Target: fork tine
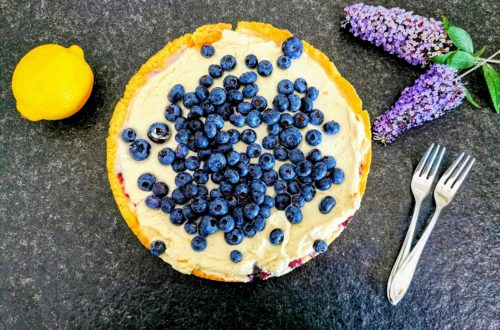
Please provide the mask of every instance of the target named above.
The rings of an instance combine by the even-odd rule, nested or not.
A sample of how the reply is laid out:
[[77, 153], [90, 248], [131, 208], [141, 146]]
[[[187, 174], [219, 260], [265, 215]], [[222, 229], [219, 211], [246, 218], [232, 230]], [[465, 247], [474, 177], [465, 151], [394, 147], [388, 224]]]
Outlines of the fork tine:
[[442, 147], [441, 151], [435, 163], [429, 176], [429, 178], [434, 178], [436, 174], [444, 155], [446, 148], [444, 147]]
[[459, 155], [452, 164], [445, 172], [441, 177], [441, 178], [439, 181], [444, 184], [448, 179], [460, 162], [465, 154], [466, 153], [463, 153]]
[[472, 158], [465, 169], [462, 171], [457, 179], [453, 184], [452, 187], [454, 190], [458, 190], [458, 189], [461, 185], [467, 176], [470, 170], [475, 162], [475, 158]]
[[438, 146], [434, 149], [430, 159], [429, 160], [426, 164], [423, 170], [421, 175], [427, 178], [431, 170], [434, 163], [434, 161], [441, 147], [440, 145], [436, 145]]
[[415, 171], [416, 174], [417, 172], [420, 176], [420, 173], [426, 162], [428, 157], [432, 150], [434, 146], [434, 143], [432, 143], [423, 156], [420, 161]]
[[448, 179], [447, 178], [446, 184], [450, 184], [450, 187], [454, 183], [456, 179], [460, 174], [463, 170], [467, 164], [468, 160], [469, 162], [470, 157], [468, 154], [465, 159], [461, 162], [457, 169], [456, 168]]

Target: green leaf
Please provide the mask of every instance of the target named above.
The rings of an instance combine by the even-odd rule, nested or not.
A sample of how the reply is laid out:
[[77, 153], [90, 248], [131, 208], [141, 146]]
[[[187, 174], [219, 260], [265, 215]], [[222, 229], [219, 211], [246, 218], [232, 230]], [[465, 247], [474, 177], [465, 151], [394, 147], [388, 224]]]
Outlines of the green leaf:
[[482, 55], [484, 52], [486, 48], [486, 46], [483, 46], [482, 48], [473, 53], [474, 58], [475, 57], [478, 57]]
[[475, 107], [477, 108], [481, 108], [473, 98], [469, 90], [467, 88], [466, 91], [466, 97], [469, 102]]
[[491, 65], [486, 63], [482, 66], [484, 75], [490, 94], [494, 108], [496, 113], [500, 113], [500, 76]]
[[472, 40], [469, 34], [464, 30], [458, 27], [450, 25], [448, 29], [446, 29], [446, 31], [453, 43], [458, 49], [462, 50], [471, 54], [473, 53], [473, 45]]
[[445, 16], [442, 16], [443, 28], [444, 26], [445, 32], [451, 25]]
[[456, 51], [452, 51], [442, 55], [437, 56], [430, 58], [430, 61], [436, 63], [443, 64], [447, 63], [447, 59], [451, 56], [456, 53]]
[[475, 63], [475, 58], [470, 54], [466, 52], [462, 51], [457, 51], [452, 57], [448, 58], [447, 63], [451, 66], [459, 70], [460, 70], [472, 67]]

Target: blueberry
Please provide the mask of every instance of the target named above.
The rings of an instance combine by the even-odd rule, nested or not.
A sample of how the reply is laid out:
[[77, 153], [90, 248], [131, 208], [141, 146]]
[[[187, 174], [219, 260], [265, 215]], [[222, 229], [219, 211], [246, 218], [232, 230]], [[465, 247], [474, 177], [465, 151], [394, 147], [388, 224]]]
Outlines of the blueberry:
[[215, 216], [221, 216], [227, 214], [228, 210], [228, 206], [226, 201], [224, 199], [220, 198], [216, 198], [216, 199], [210, 202], [209, 205], [209, 213]]
[[326, 156], [320, 161], [323, 162], [326, 166], [328, 171], [332, 170], [336, 165], [336, 159], [332, 156]]
[[204, 184], [208, 182], [208, 175], [206, 171], [201, 169], [197, 170], [193, 173], [193, 179], [196, 183], [200, 184]]
[[228, 75], [224, 78], [223, 83], [223, 85], [226, 90], [226, 91], [235, 90], [239, 88], [240, 87], [240, 83], [238, 78], [236, 76], [232, 75]]
[[253, 83], [251, 83], [242, 88], [242, 93], [244, 98], [251, 98], [257, 95], [259, 89], [257, 85]]
[[317, 240], [313, 243], [313, 247], [316, 253], [321, 254], [327, 251], [328, 247], [328, 244], [323, 240]]
[[215, 108], [213, 104], [211, 104], [209, 100], [207, 100], [201, 104], [201, 109], [202, 107], [204, 116], [208, 116], [208, 115], [213, 113], [215, 112]]
[[299, 193], [300, 189], [300, 185], [298, 181], [296, 180], [291, 180], [293, 181], [288, 181], [287, 186], [287, 190], [289, 194], [293, 195]]
[[315, 180], [315, 184], [316, 188], [322, 191], [326, 191], [327, 190], [331, 187], [332, 183], [332, 182], [331, 178], [327, 176], [320, 180], [316, 181]]
[[323, 157], [321, 151], [317, 149], [312, 149], [308, 154], [306, 158], [308, 160], [314, 163], [320, 161]]
[[182, 172], [186, 170], [185, 161], [183, 158], [176, 158], [171, 165], [172, 165], [172, 169], [177, 173]]
[[166, 246], [164, 242], [160, 240], [156, 240], [152, 242], [150, 246], [150, 252], [153, 256], [157, 257], [164, 253], [166, 249]]
[[196, 95], [195, 93], [191, 92], [187, 93], [186, 93], [183, 98], [183, 103], [186, 108], [190, 108], [200, 103], [200, 101]]
[[345, 175], [343, 170], [339, 168], [336, 168], [332, 171], [331, 175], [332, 183], [337, 185], [342, 183], [344, 180]]
[[175, 153], [172, 149], [167, 147], [163, 149], [158, 152], [158, 159], [161, 165], [170, 165], [174, 162], [175, 158]]
[[333, 135], [339, 132], [340, 130], [340, 126], [337, 122], [333, 121], [329, 121], [323, 125], [323, 129], [326, 134], [329, 135]]
[[128, 143], [133, 142], [136, 138], [136, 133], [133, 129], [129, 128], [123, 130], [121, 136], [123, 140], [124, 141]]
[[283, 55], [282, 55], [278, 57], [277, 61], [277, 65], [279, 68], [284, 70], [289, 68], [291, 64], [291, 60], [290, 57]]
[[178, 117], [175, 121], [175, 122], [174, 126], [176, 131], [178, 131], [182, 129], [185, 129], [187, 125], [187, 123], [186, 119], [182, 117]]
[[237, 250], [233, 250], [232, 252], [231, 250], [230, 257], [231, 261], [235, 263], [239, 263], [242, 260], [243, 256], [241, 252]]
[[234, 114], [230, 116], [229, 120], [234, 126], [239, 127], [243, 127], [245, 124], [245, 117], [241, 114]]
[[264, 153], [260, 156], [259, 160], [259, 164], [262, 168], [264, 170], [269, 170], [273, 168], [275, 164], [275, 158], [272, 154], [268, 153]]
[[173, 224], [178, 226], [183, 224], [186, 220], [182, 212], [182, 209], [178, 208], [175, 209], [170, 212], [170, 222]]
[[305, 177], [310, 175], [311, 171], [312, 171], [313, 165], [309, 160], [303, 160], [299, 162], [298, 162], [295, 169], [297, 176], [301, 177]]
[[147, 196], [145, 200], [145, 203], [148, 208], [155, 209], [159, 209], [161, 206], [161, 199], [157, 197], [153, 196]]
[[251, 237], [255, 236], [256, 232], [257, 232], [253, 223], [251, 222], [246, 222], [248, 223], [244, 223], [242, 228], [245, 236], [250, 238]]
[[[210, 121], [207, 120], [205, 124], [205, 129], [204, 127], [205, 133], [207, 138], [211, 139], [215, 137], [217, 133], [217, 126], [214, 122]], [[195, 134], [195, 138], [202, 138], [203, 136], [204, 135], [197, 134], [197, 137]], [[198, 147], [202, 148], [200, 147], [203, 147], [199, 145]], [[208, 144], [208, 139], [207, 142]]]
[[265, 183], [261, 180], [255, 180], [251, 182], [250, 187], [251, 191], [256, 191], [260, 193], [264, 193], [266, 191], [266, 187]]
[[251, 103], [252, 107], [256, 110], [264, 110], [267, 106], [267, 99], [262, 96], [255, 96], [254, 98], [253, 96]]
[[261, 122], [261, 114], [260, 112], [256, 110], [251, 110], [246, 117], [246, 124], [251, 127], [254, 128], [260, 126]]
[[183, 158], [188, 154], [189, 150], [187, 145], [183, 143], [179, 143], [176, 148], [175, 153], [176, 158]]
[[185, 204], [187, 201], [187, 199], [181, 189], [177, 188], [172, 191], [172, 195], [171, 196], [175, 203], [178, 204]]
[[288, 207], [287, 207], [285, 211], [285, 215], [287, 219], [290, 223], [295, 224], [300, 223], [302, 220], [302, 213], [299, 207], [295, 206], [296, 205], [292, 205]]
[[297, 147], [300, 143], [302, 140], [302, 136], [300, 132], [297, 128], [293, 127], [289, 127], [280, 133], [280, 139], [281, 143], [285, 148], [289, 149], [293, 149]]
[[313, 180], [320, 180], [324, 178], [327, 174], [327, 165], [324, 163], [320, 161], [315, 163], [311, 172], [311, 175], [310, 175]]
[[219, 153], [213, 153], [210, 157], [208, 161], [208, 168], [213, 172], [218, 172], [222, 170], [226, 167], [226, 160], [223, 154]]
[[[194, 142], [196, 148], [202, 149], [206, 149], [209, 145], [209, 141], [207, 136], [200, 132], [195, 133]], [[209, 131], [209, 135], [210, 134], [216, 135], [216, 129], [215, 124], [210, 124], [212, 125], [207, 125], [206, 124], [205, 129]]]
[[317, 109], [313, 109], [309, 114], [309, 117], [311, 124], [316, 125], [320, 125], [322, 124], [324, 120], [324, 116], [323, 112]]
[[156, 181], [156, 180], [155, 176], [149, 173], [145, 173], [138, 177], [138, 188], [144, 191], [151, 191], [153, 186]]
[[198, 229], [197, 228], [197, 224], [193, 222], [189, 222], [189, 221], [184, 224], [184, 229], [188, 234], [192, 235], [196, 233]]
[[282, 112], [288, 109], [289, 105], [289, 101], [287, 96], [284, 94], [277, 94], [273, 100], [273, 105], [278, 111]]
[[288, 94], [288, 101], [289, 105], [288, 106], [288, 110], [292, 112], [296, 112], [296, 111], [300, 110], [301, 106], [301, 99], [298, 95], [294, 94], [290, 94], [289, 96]]
[[273, 150], [278, 144], [278, 139], [277, 137], [272, 135], [265, 136], [262, 142], [262, 147], [265, 149], [269, 150]]
[[220, 190], [218, 188], [216, 189], [212, 189], [210, 192], [210, 198], [214, 199], [218, 198], [222, 198], [223, 196]]
[[268, 186], [270, 186], [274, 184], [278, 178], [278, 173], [274, 170], [270, 169], [272, 170], [264, 171], [262, 174], [261, 180]]
[[279, 180], [274, 183], [274, 188], [277, 194], [282, 194], [286, 193], [288, 186], [286, 181], [282, 180]]
[[252, 69], [256, 68], [258, 64], [258, 60], [256, 56], [252, 54], [250, 54], [245, 57], [245, 63], [247, 67]]
[[146, 140], [141, 139], [137, 139], [133, 142], [132, 142], [129, 148], [130, 154], [133, 159], [137, 161], [141, 161], [146, 159], [149, 155], [151, 146]]
[[260, 75], [266, 77], [270, 75], [273, 71], [273, 67], [272, 63], [266, 60], [263, 60], [259, 62], [257, 66], [257, 71], [259, 74]]
[[248, 114], [252, 109], [252, 105], [248, 102], [243, 102], [237, 105], [239, 106], [236, 107], [236, 111], [241, 114]]
[[277, 228], [272, 230], [269, 237], [271, 244], [276, 245], [277, 245], [281, 244], [284, 238], [284, 234], [282, 230]]
[[251, 71], [241, 74], [240, 79], [240, 83], [243, 85], [247, 85], [253, 83], [255, 83], [257, 79], [257, 76], [255, 72]]
[[266, 207], [270, 208], [274, 207], [275, 203], [274, 198], [266, 195], [263, 203], [261, 209], [262, 207]]
[[213, 78], [209, 75], [203, 75], [199, 80], [199, 84], [206, 87], [210, 87], [213, 83]]
[[226, 161], [229, 166], [233, 166], [237, 164], [239, 162], [240, 158], [240, 153], [236, 151], [232, 151], [228, 153], [226, 157]]
[[147, 134], [150, 140], [156, 143], [164, 143], [170, 136], [170, 131], [167, 125], [163, 123], [153, 123], [149, 128]]
[[324, 214], [325, 214], [329, 213], [336, 204], [336, 202], [334, 198], [330, 196], [325, 196], [321, 201], [319, 207], [320, 212]]
[[250, 159], [246, 154], [242, 153], [240, 155], [240, 163], [246, 164], [248, 165], [250, 163]]
[[248, 144], [253, 143], [256, 141], [257, 136], [254, 130], [250, 129], [245, 129], [241, 134], [241, 139], [244, 143]]
[[193, 180], [192, 175], [186, 172], [182, 172], [177, 174], [174, 181], [175, 181], [176, 186], [181, 187], [182, 187], [192, 182]]
[[227, 169], [225, 172], [225, 176], [228, 181], [233, 184], [238, 183], [240, 179], [239, 175], [237, 171], [233, 169]]
[[305, 200], [303, 196], [299, 194], [293, 194], [291, 198], [291, 204], [296, 206], [300, 208], [304, 206], [305, 204]]
[[277, 194], [275, 198], [275, 207], [279, 210], [285, 210], [291, 203], [291, 196], [287, 193], [279, 193], [281, 194]]
[[294, 83], [294, 87], [297, 92], [302, 93], [306, 92], [308, 86], [306, 80], [302, 78], [297, 78]]
[[240, 244], [244, 237], [243, 231], [240, 228], [236, 227], [231, 231], [225, 234], [224, 236], [226, 241], [229, 245], [235, 245]]
[[298, 37], [294, 36], [293, 36], [284, 41], [283, 45], [282, 43], [282, 48], [284, 55], [290, 57], [291, 59], [295, 59], [301, 56], [303, 50], [303, 46], [302, 42]]
[[244, 97], [243, 96], [242, 92], [241, 92], [237, 90], [230, 90], [227, 94], [227, 98], [232, 105], [237, 105], [242, 102]]
[[278, 123], [282, 129], [285, 129], [293, 125], [294, 121], [294, 120], [291, 114], [287, 113], [286, 113], [281, 114], [281, 115]]
[[266, 124], [271, 125], [277, 123], [280, 117], [280, 112], [275, 109], [267, 109], [262, 112], [262, 121]]
[[198, 231], [201, 236], [205, 236], [211, 235], [217, 232], [219, 228], [218, 229], [217, 223], [217, 219], [211, 216], [207, 215], [203, 216], [202, 216], [198, 227]]
[[258, 144], [256, 143], [252, 143], [247, 146], [247, 150], [246, 153], [250, 158], [254, 158], [259, 157], [262, 151], [262, 147]]
[[175, 85], [174, 85], [168, 94], [168, 99], [171, 103], [175, 103], [183, 99], [185, 92], [183, 85], [177, 84]]
[[164, 115], [167, 120], [171, 122], [175, 122], [177, 118], [181, 116], [181, 111], [182, 113], [180, 106], [176, 104], [172, 104], [168, 106], [167, 106], [165, 110]]
[[305, 128], [309, 123], [309, 117], [305, 114], [303, 112], [299, 112], [293, 116], [294, 122], [294, 126], [298, 128]]
[[190, 132], [186, 129], [180, 129], [175, 136], [175, 140], [179, 143], [183, 143], [188, 142], [190, 136]]
[[191, 204], [191, 207], [194, 212], [199, 214], [204, 213], [207, 207], [207, 202], [205, 198], [201, 197], [196, 197], [198, 198], [194, 198]]
[[206, 58], [212, 57], [214, 55], [215, 51], [214, 47], [211, 45], [203, 45], [200, 51], [202, 56]]
[[218, 78], [222, 76], [223, 72], [223, 71], [222, 67], [216, 64], [211, 64], [209, 67], [208, 71], [210, 76], [213, 78]]
[[198, 169], [200, 165], [200, 160], [195, 156], [191, 156], [187, 158], [185, 162], [186, 168], [189, 170], [194, 171]]
[[308, 113], [312, 111], [313, 107], [313, 102], [310, 98], [306, 97], [303, 97], [301, 100], [301, 111], [305, 113]]
[[160, 198], [164, 197], [168, 194], [169, 190], [168, 185], [162, 182], [157, 182], [153, 184], [152, 189], [153, 196]]
[[207, 243], [206, 238], [202, 236], [197, 236], [192, 239], [191, 244], [192, 249], [197, 252], [201, 252], [201, 251], [205, 250]]
[[233, 230], [235, 225], [235, 221], [233, 217], [234, 216], [228, 215], [225, 216], [219, 219], [217, 225], [219, 229], [220, 230], [225, 233], [229, 232]]
[[226, 92], [223, 88], [217, 87], [216, 87], [212, 89], [209, 94], [209, 101], [214, 105], [220, 105], [224, 103], [226, 99]]
[[251, 199], [255, 204], [260, 205], [264, 202], [265, 196], [263, 193], [256, 191], [252, 191], [251, 194]]
[[248, 175], [249, 170], [249, 166], [248, 165], [241, 162], [237, 164], [236, 167], [238, 170], [240, 177], [244, 177]]
[[216, 136], [215, 139], [216, 143], [219, 144], [225, 144], [229, 142], [230, 140], [230, 134], [226, 131], [219, 131]]
[[319, 92], [317, 88], [313, 87], [309, 87], [307, 90], [306, 95], [308, 97], [312, 100], [314, 101], [318, 98], [319, 94]]
[[197, 184], [198, 189], [198, 193], [197, 196], [201, 198], [202, 197], [204, 198], [208, 196], [208, 188], [206, 186]]
[[278, 93], [284, 94], [287, 95], [292, 94], [294, 90], [294, 83], [291, 81], [287, 79], [283, 79], [278, 83], [277, 88]]
[[197, 219], [198, 219], [199, 215], [194, 212], [191, 205], [189, 204], [185, 205], [184, 205], [182, 209], [182, 213], [184, 217], [187, 221], [193, 221]]
[[258, 214], [260, 209], [258, 205], [255, 203], [248, 203], [244, 208], [244, 214], [248, 219], [252, 219], [256, 217]]
[[301, 189], [300, 191], [300, 195], [304, 198], [306, 202], [310, 202], [313, 198], [314, 199], [316, 192], [316, 190], [313, 185], [309, 184], [305, 184]]
[[241, 183], [236, 186], [234, 191], [235, 195], [240, 196], [244, 196], [248, 195], [249, 191], [249, 189], [248, 185]]
[[235, 57], [231, 55], [226, 55], [221, 58], [220, 64], [223, 70], [231, 70], [236, 66], [237, 62]]
[[298, 181], [302, 183], [303, 184], [308, 184], [313, 183], [313, 181], [311, 177], [307, 176], [305, 177], [298, 177]]
[[193, 133], [195, 133], [199, 131], [204, 130], [204, 124], [200, 119], [196, 118], [192, 119], [190, 119], [187, 123], [187, 128]]
[[278, 124], [275, 124], [267, 126], [267, 133], [270, 135], [275, 136], [279, 134], [281, 130], [280, 126]]
[[293, 149], [288, 151], [288, 156], [290, 160], [293, 164], [297, 164], [301, 161], [305, 159], [304, 155], [302, 151], [298, 149]]
[[262, 175], [262, 171], [261, 167], [256, 164], [252, 164], [248, 165], [248, 174], [250, 178], [255, 180], [260, 179]]
[[279, 169], [279, 174], [282, 179], [287, 181], [292, 180], [295, 178], [296, 174], [295, 169], [293, 165], [289, 163], [284, 163], [286, 164], [281, 165]]
[[287, 151], [284, 147], [280, 146], [277, 146], [273, 151], [273, 155], [275, 156], [276, 160], [283, 161], [287, 160], [288, 156], [288, 152]]

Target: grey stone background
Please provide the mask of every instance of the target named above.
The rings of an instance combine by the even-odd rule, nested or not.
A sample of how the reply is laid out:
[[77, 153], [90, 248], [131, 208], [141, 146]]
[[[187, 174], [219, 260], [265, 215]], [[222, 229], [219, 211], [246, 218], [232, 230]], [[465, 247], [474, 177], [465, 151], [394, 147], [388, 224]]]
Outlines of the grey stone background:
[[[245, 20], [264, 21], [293, 32], [325, 52], [357, 89], [373, 119], [391, 105], [405, 86], [410, 85], [422, 71], [340, 31], [338, 27], [346, 1], [236, 1], [0, 1], [0, 329], [52, 328], [148, 328], [161, 326], [171, 328], [304, 328], [387, 328], [496, 329], [500, 328], [499, 216], [499, 116], [493, 113], [481, 74], [474, 74], [466, 80], [483, 109], [477, 110], [466, 104], [439, 120], [410, 132], [388, 147], [374, 144], [372, 169], [362, 207], [349, 227], [324, 256], [283, 277], [250, 284], [216, 283], [177, 273], [142, 247], [121, 218], [108, 185], [105, 167], [105, 137], [114, 106], [121, 96], [128, 80], [142, 63], [169, 41], [204, 24]], [[421, 261], [412, 286], [404, 300], [396, 308], [390, 305], [385, 297], [386, 283], [408, 225], [413, 203], [409, 187], [412, 172], [420, 156], [432, 141], [448, 147], [443, 168], [462, 150], [474, 155], [478, 161], [463, 188], [440, 218]], [[28, 50], [42, 43], [80, 44], [95, 74], [95, 86], [89, 101], [82, 111], [69, 119], [55, 122], [28, 122], [18, 115], [11, 92], [10, 81], [15, 64]], [[494, 0], [466, 1], [442, 1], [422, 0], [413, 2], [379, 1], [386, 6], [400, 5], [424, 15], [437, 17], [446, 14], [452, 22], [467, 29], [471, 34], [476, 46], [489, 45], [488, 55], [499, 47], [499, 2]], [[427, 219], [433, 210], [433, 202], [428, 199], [421, 219]]]

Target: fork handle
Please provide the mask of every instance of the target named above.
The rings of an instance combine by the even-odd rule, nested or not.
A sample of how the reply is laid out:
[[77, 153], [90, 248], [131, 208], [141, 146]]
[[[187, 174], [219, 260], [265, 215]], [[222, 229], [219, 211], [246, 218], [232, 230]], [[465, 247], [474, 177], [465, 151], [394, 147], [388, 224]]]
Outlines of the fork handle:
[[403, 243], [400, 251], [390, 274], [387, 287], [387, 295], [390, 301], [391, 298], [390, 289], [392, 287], [392, 283], [395, 275], [397, 271], [400, 267], [403, 260], [406, 258], [410, 251], [414, 236], [416, 225], [420, 211], [420, 208], [422, 203], [422, 199], [416, 199], [414, 211], [410, 223], [405, 239]]
[[410, 285], [412, 280], [419, 260], [430, 235], [441, 212], [442, 208], [437, 208], [430, 222], [419, 240], [413, 249], [407, 257], [403, 259], [400, 266], [396, 272], [389, 288], [388, 289], [390, 295], [389, 299], [393, 305], [397, 304], [402, 299]]

